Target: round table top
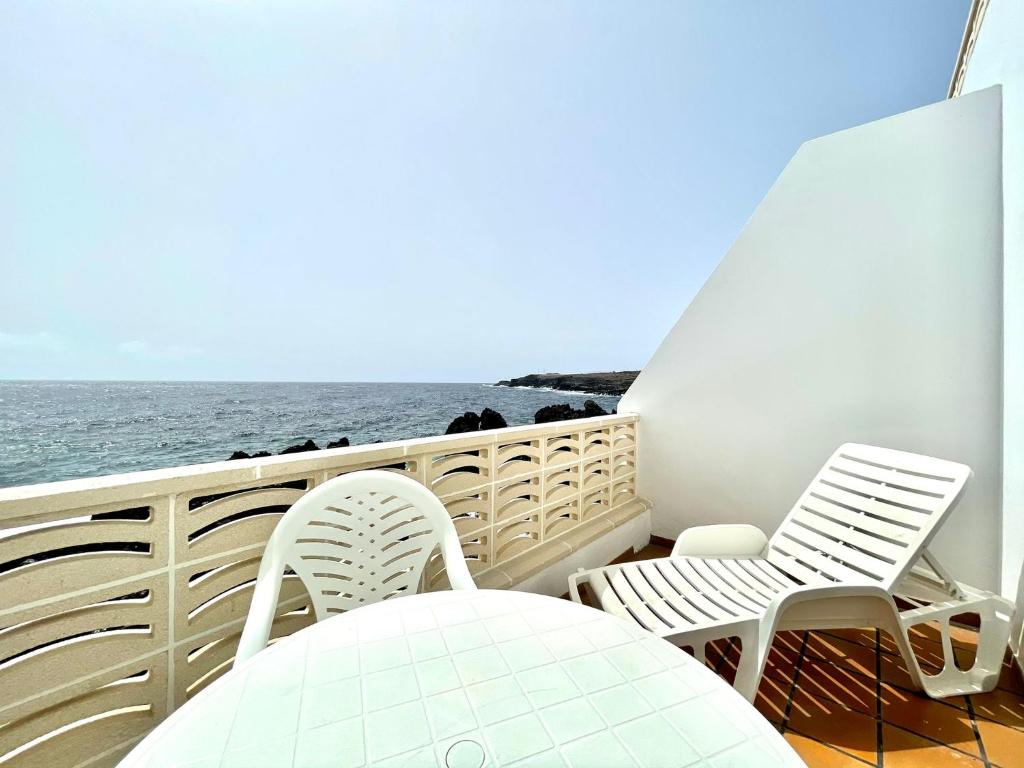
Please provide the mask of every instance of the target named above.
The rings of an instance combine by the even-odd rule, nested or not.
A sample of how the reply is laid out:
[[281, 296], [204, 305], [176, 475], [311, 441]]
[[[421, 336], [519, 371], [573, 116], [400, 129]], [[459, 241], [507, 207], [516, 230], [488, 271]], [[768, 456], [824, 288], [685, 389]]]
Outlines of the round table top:
[[711, 766], [715, 768], [804, 765], [774, 727], [718, 676], [677, 647], [613, 616], [569, 601], [524, 592], [482, 590], [438, 592], [399, 598], [355, 610], [318, 623], [276, 643], [212, 684], [155, 729], [120, 763], [121, 768], [339, 768], [406, 766], [473, 768], [504, 766]]

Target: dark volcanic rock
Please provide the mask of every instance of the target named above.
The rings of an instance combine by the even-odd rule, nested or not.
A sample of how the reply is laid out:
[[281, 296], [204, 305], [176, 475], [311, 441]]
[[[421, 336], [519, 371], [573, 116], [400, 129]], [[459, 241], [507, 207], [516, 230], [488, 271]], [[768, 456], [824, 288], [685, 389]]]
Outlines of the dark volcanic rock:
[[501, 414], [489, 408], [484, 408], [480, 415], [480, 422], [479, 429], [484, 430], [505, 428], [509, 426]]
[[[266, 450], [263, 450], [252, 453], [251, 455], [244, 451], [236, 451], [232, 453], [228, 460], [234, 460], [271, 457], [273, 454]], [[305, 444], [291, 446], [283, 450], [280, 455], [299, 453], [314, 450], [320, 450], [312, 440], [307, 440]], [[349, 443], [347, 438], [343, 437], [339, 441], [333, 442], [328, 444], [327, 448], [340, 447], [347, 447]]]
[[456, 434], [493, 429], [505, 428], [509, 425], [501, 414], [489, 408], [484, 408], [479, 415], [474, 412], [467, 412], [453, 420], [448, 427], [445, 434]]
[[445, 434], [455, 434], [478, 431], [480, 428], [480, 416], [474, 412], [465, 412], [464, 415], [457, 417], [451, 422], [446, 430]]
[[606, 411], [594, 401], [589, 399], [584, 402], [583, 410], [573, 409], [570, 404], [563, 404], [546, 406], [538, 410], [535, 415], [535, 423], [540, 424], [568, 420], [608, 415]]
[[638, 375], [640, 371], [619, 371], [582, 374], [565, 374], [555, 373], [533, 374], [522, 377], [499, 381], [498, 386], [546, 388], [568, 391], [586, 392], [607, 395], [621, 395], [626, 391]]
[[285, 455], [319, 450], [319, 448], [312, 439], [308, 439], [304, 444], [289, 446], [280, 452], [280, 455]]
[[552, 405], [543, 407], [535, 413], [535, 423], [540, 424], [577, 418], [574, 411], [569, 404], [562, 404], [560, 405]]
[[[258, 451], [251, 456], [244, 451], [237, 451], [227, 457], [227, 461], [231, 462], [238, 459], [264, 459], [269, 456], [274, 456], [268, 451]], [[297, 454], [297, 451], [292, 451], [289, 453]], [[294, 445], [291, 447], [301, 447], [298, 445]]]

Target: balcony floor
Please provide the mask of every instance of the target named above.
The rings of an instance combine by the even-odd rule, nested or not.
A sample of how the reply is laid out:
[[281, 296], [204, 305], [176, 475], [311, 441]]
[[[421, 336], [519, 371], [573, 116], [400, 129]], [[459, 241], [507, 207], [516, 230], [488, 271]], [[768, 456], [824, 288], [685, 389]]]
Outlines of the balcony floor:
[[[824, 632], [784, 632], [776, 638], [755, 705], [780, 731], [811, 768], [944, 768], [948, 766], [971, 768], [1024, 766], [1024, 682], [1007, 657], [998, 689], [991, 693], [936, 701], [907, 688], [910, 676], [889, 637], [870, 628]], [[937, 633], [922, 632], [912, 639], [923, 667], [942, 658]], [[731, 680], [739, 654], [725, 645], [708, 658], [722, 676]], [[971, 630], [954, 628], [954, 646], [965, 662], [974, 657], [974, 635]], [[651, 545], [629, 560], [668, 556], [667, 548]]]

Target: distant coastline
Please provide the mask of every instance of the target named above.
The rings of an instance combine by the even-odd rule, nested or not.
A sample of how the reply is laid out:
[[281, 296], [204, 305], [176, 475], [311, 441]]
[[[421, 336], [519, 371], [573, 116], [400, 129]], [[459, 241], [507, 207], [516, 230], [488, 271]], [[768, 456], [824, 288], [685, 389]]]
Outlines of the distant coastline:
[[638, 371], [617, 371], [577, 374], [546, 373], [529, 375], [497, 382], [494, 386], [503, 387], [541, 389], [576, 393], [618, 396], [624, 394], [640, 372]]

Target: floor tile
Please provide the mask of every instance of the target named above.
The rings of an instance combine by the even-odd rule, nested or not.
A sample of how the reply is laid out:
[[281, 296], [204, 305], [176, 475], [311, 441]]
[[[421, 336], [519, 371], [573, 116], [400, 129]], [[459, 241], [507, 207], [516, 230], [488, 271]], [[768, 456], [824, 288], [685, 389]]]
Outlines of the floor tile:
[[1015, 728], [1024, 730], [1024, 697], [997, 688], [994, 692], [970, 696], [976, 717], [985, 718]]
[[883, 730], [884, 763], [885, 768], [984, 768], [984, 763], [978, 759], [915, 735], [894, 726], [885, 724]]
[[767, 657], [763, 676], [785, 683], [792, 683], [799, 657], [799, 650], [794, 651], [774, 643]]
[[840, 629], [833, 629], [820, 632], [820, 634], [824, 634], [836, 637], [874, 649], [876, 640], [876, 633], [874, 629], [868, 628], [842, 628]]
[[[902, 657], [881, 653], [880, 658], [880, 666], [882, 681], [907, 689], [911, 689], [915, 687], [905, 662]], [[922, 672], [926, 674], [936, 673], [939, 669], [926, 665], [922, 665]]]
[[777, 632], [773, 639], [771, 648], [798, 654], [801, 652], [805, 644], [805, 636], [809, 633], [801, 632], [783, 631], [785, 632]]
[[1002, 689], [1016, 694], [1024, 695], [1024, 675], [1013, 660], [1009, 656], [1009, 652], [1007, 652], [1007, 657], [1004, 661], [998, 685]]
[[809, 767], [818, 768], [863, 768], [867, 766], [875, 766], [874, 762], [866, 762], [853, 757], [825, 744], [792, 731], [787, 731], [784, 737]]
[[1003, 724], [979, 718], [977, 725], [986, 756], [991, 763], [1002, 768], [1012, 768], [1024, 763], [1024, 731], [1009, 727]]
[[897, 725], [916, 734], [938, 741], [973, 755], [980, 756], [980, 752], [971, 722], [967, 711], [927, 697], [923, 695], [910, 693], [886, 685], [882, 693], [882, 718], [887, 723]]
[[875, 676], [876, 654], [873, 649], [856, 643], [819, 633], [811, 633], [807, 636], [806, 651], [807, 656], [830, 662], [868, 676]]
[[799, 688], [812, 696], [825, 698], [867, 715], [875, 717], [877, 712], [877, 686], [874, 678], [859, 674], [849, 669], [827, 662], [805, 659], [802, 663], [797, 682]]
[[761, 715], [771, 722], [777, 724], [782, 723], [791, 687], [789, 683], [782, 683], [768, 678], [764, 678], [758, 690], [754, 705]]
[[838, 748], [852, 755], [874, 763], [877, 751], [877, 722], [874, 718], [831, 701], [810, 696], [798, 689], [794, 694], [789, 718], [786, 727]]

